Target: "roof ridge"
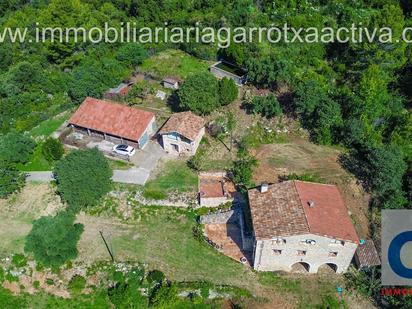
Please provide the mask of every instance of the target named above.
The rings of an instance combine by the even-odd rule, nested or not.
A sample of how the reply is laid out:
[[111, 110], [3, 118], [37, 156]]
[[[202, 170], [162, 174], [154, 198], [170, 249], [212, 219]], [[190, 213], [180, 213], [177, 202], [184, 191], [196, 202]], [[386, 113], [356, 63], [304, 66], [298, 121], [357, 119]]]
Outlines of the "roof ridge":
[[308, 232], [311, 232], [311, 228], [309, 222], [302, 199], [296, 186], [296, 181], [292, 181], [294, 190], [298, 197], [300, 202], [300, 205], [303, 211], [305, 218], [306, 224], [308, 228]]

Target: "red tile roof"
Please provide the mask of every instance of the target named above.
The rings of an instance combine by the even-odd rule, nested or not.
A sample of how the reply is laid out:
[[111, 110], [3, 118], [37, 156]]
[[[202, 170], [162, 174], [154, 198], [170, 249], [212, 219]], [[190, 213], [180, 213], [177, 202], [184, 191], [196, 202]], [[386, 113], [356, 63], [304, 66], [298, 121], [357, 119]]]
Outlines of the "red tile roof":
[[366, 239], [365, 242], [357, 247], [356, 254], [358, 265], [360, 267], [369, 267], [374, 266], [381, 265], [381, 262], [380, 257], [374, 243], [372, 239]]
[[155, 114], [147, 111], [129, 107], [123, 105], [87, 97], [70, 119], [69, 124], [91, 129], [135, 141], [139, 140], [152, 120], [155, 116]]
[[193, 141], [196, 139], [199, 133], [205, 124], [203, 118], [196, 115], [189, 111], [188, 112], [184, 112], [173, 114], [164, 125], [159, 132], [161, 134], [165, 134], [173, 132], [176, 132]]
[[[296, 181], [288, 181], [282, 183], [271, 185], [266, 193], [262, 193], [257, 189], [249, 190], [249, 200], [256, 239], [269, 239], [273, 237], [289, 236], [310, 233], [319, 235], [357, 243], [359, 242], [357, 234], [349, 216], [345, 205], [337, 187], [333, 185], [329, 185]], [[314, 202], [314, 207], [309, 206], [309, 202]]]

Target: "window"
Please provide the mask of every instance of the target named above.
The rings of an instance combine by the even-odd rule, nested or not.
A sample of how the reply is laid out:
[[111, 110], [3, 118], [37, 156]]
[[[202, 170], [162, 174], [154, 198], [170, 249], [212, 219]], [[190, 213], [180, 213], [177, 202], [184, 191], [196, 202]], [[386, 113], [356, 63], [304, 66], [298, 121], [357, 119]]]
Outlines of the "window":
[[178, 140], [178, 134], [174, 132], [169, 134], [168, 133], [168, 137], [171, 139]]
[[301, 244], [314, 245], [316, 244], [316, 241], [311, 239], [307, 239], [305, 240], [301, 240], [300, 242]]
[[283, 250], [274, 249], [273, 251], [275, 255], [281, 255], [282, 251]]
[[344, 246], [345, 242], [340, 240], [334, 239], [332, 239], [330, 243], [332, 244], [330, 245], [337, 245]]
[[297, 253], [298, 256], [305, 256], [307, 252], [308, 251], [302, 250], [298, 250]]
[[339, 252], [329, 252], [329, 257], [337, 257], [338, 253]]
[[286, 244], [286, 240], [282, 238], [272, 238], [272, 244], [274, 244], [281, 245]]

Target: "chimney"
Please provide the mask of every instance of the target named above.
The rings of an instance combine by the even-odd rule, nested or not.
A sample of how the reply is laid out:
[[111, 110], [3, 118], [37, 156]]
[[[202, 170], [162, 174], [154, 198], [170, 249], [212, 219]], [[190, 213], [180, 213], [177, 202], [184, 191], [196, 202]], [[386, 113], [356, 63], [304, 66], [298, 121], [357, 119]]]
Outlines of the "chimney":
[[268, 190], [268, 185], [269, 187], [268, 183], [265, 182], [261, 184], [260, 188], [260, 192], [262, 193], [266, 193]]
[[311, 200], [309, 200], [308, 203], [310, 208], [314, 208], [316, 205], [315, 201]]

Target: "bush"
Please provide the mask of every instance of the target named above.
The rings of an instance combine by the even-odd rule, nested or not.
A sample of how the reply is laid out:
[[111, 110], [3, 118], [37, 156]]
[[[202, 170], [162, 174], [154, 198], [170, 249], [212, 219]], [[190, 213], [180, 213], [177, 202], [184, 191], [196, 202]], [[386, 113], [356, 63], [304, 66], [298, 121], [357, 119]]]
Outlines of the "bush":
[[219, 96], [220, 104], [223, 105], [227, 105], [231, 103], [237, 99], [238, 95], [238, 89], [234, 81], [231, 79], [225, 77], [219, 81]]
[[33, 253], [36, 261], [39, 262], [48, 267], [59, 267], [69, 260], [77, 257], [78, 252], [76, 247], [83, 229], [83, 225], [78, 223], [74, 224], [75, 216], [71, 213], [65, 212], [61, 212], [54, 217], [50, 216], [42, 217], [34, 222], [32, 229], [26, 239], [24, 251]]
[[49, 162], [56, 161], [61, 159], [64, 153], [64, 149], [63, 145], [60, 140], [52, 138], [49, 138], [43, 143], [42, 148], [42, 152], [44, 156]]
[[165, 276], [164, 273], [158, 270], [152, 270], [154, 271], [150, 271], [147, 276], [147, 279], [149, 283], [156, 283], [160, 284], [161, 283], [165, 280]]
[[68, 285], [68, 288], [72, 294], [78, 294], [82, 292], [86, 285], [86, 279], [83, 277], [79, 275], [74, 275], [76, 276], [72, 277]]
[[154, 295], [151, 296], [150, 302], [153, 306], [161, 308], [171, 308], [173, 304], [175, 304], [178, 300], [178, 294], [177, 296], [178, 291], [177, 287], [175, 285], [171, 284], [172, 285], [164, 285], [155, 291]]
[[33, 282], [33, 286], [35, 289], [39, 289], [40, 287], [40, 282], [36, 280], [36, 281]]
[[190, 75], [184, 83], [180, 88], [178, 92], [179, 98], [179, 107], [183, 110], [190, 110], [197, 114], [201, 115], [208, 114], [220, 106], [219, 99], [219, 92], [218, 81], [212, 74], [208, 73], [202, 73], [194, 75]]
[[282, 110], [280, 105], [275, 95], [271, 94], [267, 96], [263, 97], [257, 96], [252, 99], [250, 103], [246, 103], [245, 105], [247, 109], [251, 112], [255, 114], [259, 114], [267, 118], [272, 118], [276, 116], [278, 116], [282, 114]]
[[17, 267], [25, 267], [27, 264], [27, 258], [22, 254], [14, 254], [12, 258], [12, 264]]
[[96, 205], [102, 197], [110, 191], [111, 187], [111, 182], [112, 172], [106, 159], [102, 153], [96, 149], [89, 149], [85, 150], [80, 150], [72, 152], [57, 163], [54, 171], [57, 181], [58, 190], [64, 200], [72, 207], [77, 210], [86, 207]]

